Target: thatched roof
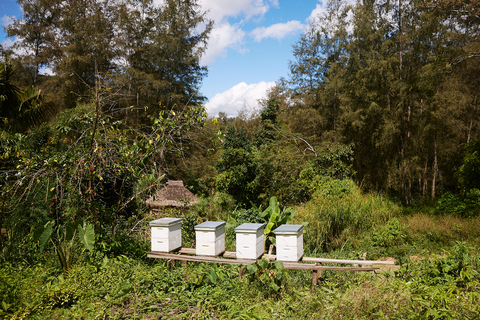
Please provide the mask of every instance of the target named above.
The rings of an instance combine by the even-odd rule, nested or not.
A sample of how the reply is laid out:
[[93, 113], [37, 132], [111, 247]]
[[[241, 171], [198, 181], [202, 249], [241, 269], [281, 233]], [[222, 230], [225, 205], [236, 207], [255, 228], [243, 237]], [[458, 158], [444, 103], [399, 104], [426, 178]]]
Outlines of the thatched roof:
[[152, 209], [157, 209], [161, 207], [173, 206], [174, 207], [181, 207], [195, 203], [199, 201], [198, 197], [196, 196], [183, 185], [183, 181], [169, 181], [165, 187], [159, 191], [153, 196], [148, 199], [145, 203]]

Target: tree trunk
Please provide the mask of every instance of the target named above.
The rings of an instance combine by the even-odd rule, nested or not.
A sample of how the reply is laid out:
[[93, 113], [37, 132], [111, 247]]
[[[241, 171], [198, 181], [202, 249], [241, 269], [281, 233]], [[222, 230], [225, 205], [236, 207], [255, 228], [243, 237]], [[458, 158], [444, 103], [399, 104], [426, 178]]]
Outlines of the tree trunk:
[[433, 170], [432, 189], [432, 199], [436, 198], [435, 197], [435, 193], [436, 179], [438, 167], [437, 158], [437, 149], [436, 138], [435, 136], [434, 145], [434, 157]]
[[425, 197], [427, 192], [427, 185], [428, 181], [427, 177], [428, 167], [428, 155], [425, 160], [425, 164], [424, 173], [423, 178], [424, 176], [423, 187], [422, 197]]

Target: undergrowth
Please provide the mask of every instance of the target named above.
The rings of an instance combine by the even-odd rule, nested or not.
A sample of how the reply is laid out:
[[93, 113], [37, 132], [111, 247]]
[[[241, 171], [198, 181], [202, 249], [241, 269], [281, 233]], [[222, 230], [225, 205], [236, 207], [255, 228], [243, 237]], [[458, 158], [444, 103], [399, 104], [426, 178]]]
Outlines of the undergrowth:
[[477, 319], [480, 311], [480, 257], [478, 253], [480, 234], [480, 218], [456, 216], [429, 211], [404, 211], [394, 202], [375, 194], [364, 194], [349, 181], [331, 183], [323, 180], [323, 185], [309, 202], [297, 208], [293, 223], [305, 223], [305, 255], [352, 259], [377, 259], [395, 257], [397, 265], [372, 273], [357, 273], [341, 271], [322, 271], [319, 286], [313, 286], [310, 271], [281, 269], [281, 265], [262, 261], [244, 267], [193, 262], [170, 264], [160, 259], [148, 259], [145, 254], [149, 248], [149, 221], [167, 216], [183, 218], [183, 247], [195, 247], [194, 226], [207, 219], [227, 221], [226, 236], [227, 250], [234, 251], [234, 227], [245, 222], [258, 222], [260, 208], [242, 209], [227, 197], [218, 196], [189, 209], [169, 209], [154, 215], [146, 214], [127, 224], [110, 239], [98, 239], [94, 252], [80, 260], [64, 273], [58, 268], [52, 249], [40, 254], [32, 244], [32, 239], [26, 236], [24, 246], [31, 248], [26, 259], [0, 259], [0, 318], [11, 319], [249, 319]]
[[257, 269], [239, 279], [239, 267], [190, 262], [186, 265], [179, 263], [169, 266], [162, 259], [149, 264], [124, 256], [97, 259], [91, 263], [76, 264], [64, 275], [59, 274], [51, 265], [14, 265], [5, 262], [0, 265], [0, 299], [2, 303], [1, 315], [6, 319], [64, 319], [68, 318], [89, 319], [107, 318], [112, 319], [140, 319], [163, 318], [189, 319], [208, 318], [237, 319], [270, 319], [274, 318], [295, 319], [349, 319], [368, 318], [391, 319], [459, 319], [475, 319], [480, 311], [480, 257], [475, 249], [458, 242], [451, 252], [442, 256], [427, 255], [417, 260], [408, 260], [399, 267], [380, 274], [329, 271], [322, 274], [320, 286], [312, 287], [309, 272], [298, 270], [281, 270], [282, 277], [277, 279], [278, 289], [266, 285], [275, 274], [265, 269], [256, 278]]

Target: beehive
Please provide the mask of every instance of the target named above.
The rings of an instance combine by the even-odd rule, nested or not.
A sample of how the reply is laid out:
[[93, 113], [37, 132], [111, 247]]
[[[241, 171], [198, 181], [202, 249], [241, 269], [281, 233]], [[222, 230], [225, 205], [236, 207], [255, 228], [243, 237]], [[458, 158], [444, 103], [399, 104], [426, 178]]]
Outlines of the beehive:
[[216, 256], [220, 254], [225, 251], [225, 222], [206, 221], [206, 222], [200, 224], [195, 226], [196, 236], [196, 255], [212, 256]]
[[298, 261], [302, 258], [303, 254], [303, 225], [286, 225], [282, 225], [274, 230], [276, 241], [276, 255], [278, 261]]
[[154, 251], [165, 252], [169, 252], [181, 248], [182, 244], [182, 236], [181, 232], [182, 220], [181, 218], [163, 218], [156, 220], [152, 221], [148, 224], [151, 226], [151, 250]]
[[237, 259], [257, 259], [263, 254], [264, 250], [264, 232], [265, 224], [255, 223], [245, 223], [235, 228], [236, 236], [236, 255]]

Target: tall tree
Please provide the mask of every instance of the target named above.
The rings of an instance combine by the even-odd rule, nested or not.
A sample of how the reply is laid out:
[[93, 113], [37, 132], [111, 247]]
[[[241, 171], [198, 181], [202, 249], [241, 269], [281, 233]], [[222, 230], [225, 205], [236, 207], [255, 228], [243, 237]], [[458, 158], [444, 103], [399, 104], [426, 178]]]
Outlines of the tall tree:
[[167, 0], [164, 5], [157, 7], [150, 1], [134, 1], [123, 11], [121, 23], [123, 51], [127, 53], [126, 58], [127, 64], [125, 70], [132, 84], [131, 89], [135, 96], [135, 103], [141, 107], [148, 104], [151, 111], [158, 110], [160, 105], [167, 108], [173, 108], [175, 104], [183, 105], [200, 102], [204, 99], [199, 90], [203, 78], [207, 72], [207, 68], [200, 65], [200, 59], [205, 50], [209, 33], [212, 27], [212, 22], [207, 20], [204, 13], [200, 12], [196, 1]]
[[60, 17], [61, 5], [61, 0], [17, 0], [22, 9], [22, 17], [17, 19], [13, 18], [13, 23], [9, 25], [5, 28], [9, 37], [16, 37], [13, 47], [21, 52], [22, 59], [22, 63], [31, 66], [31, 82], [34, 86], [37, 85], [38, 77], [40, 70], [45, 67], [50, 67], [56, 54], [55, 50], [56, 32]]
[[100, 74], [104, 74], [113, 71], [115, 67], [114, 60], [117, 56], [115, 41], [115, 24], [117, 20], [117, 12], [115, 3], [107, 0], [69, 0], [63, 2], [61, 16], [57, 25], [58, 29], [57, 38], [55, 45], [57, 54], [55, 58], [54, 71], [56, 75], [56, 84], [61, 87], [60, 93], [65, 107], [74, 107], [78, 98], [91, 94], [90, 90], [95, 86], [96, 77]]

